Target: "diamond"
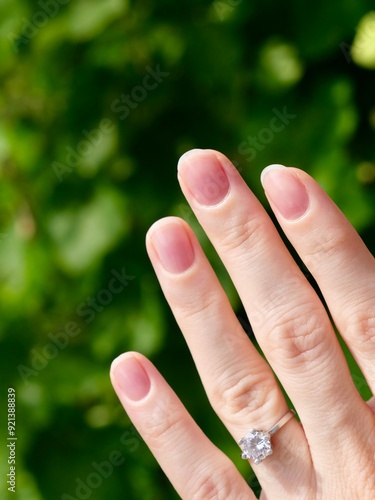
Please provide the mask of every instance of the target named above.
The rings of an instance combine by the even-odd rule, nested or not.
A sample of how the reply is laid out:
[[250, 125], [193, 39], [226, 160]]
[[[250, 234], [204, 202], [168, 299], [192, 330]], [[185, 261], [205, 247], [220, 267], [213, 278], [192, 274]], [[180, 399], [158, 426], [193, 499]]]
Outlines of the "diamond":
[[264, 431], [260, 431], [255, 429], [251, 429], [249, 433], [245, 437], [240, 440], [238, 444], [242, 447], [242, 459], [252, 459], [256, 465], [258, 464], [268, 456], [272, 454], [272, 445], [270, 439], [270, 434]]

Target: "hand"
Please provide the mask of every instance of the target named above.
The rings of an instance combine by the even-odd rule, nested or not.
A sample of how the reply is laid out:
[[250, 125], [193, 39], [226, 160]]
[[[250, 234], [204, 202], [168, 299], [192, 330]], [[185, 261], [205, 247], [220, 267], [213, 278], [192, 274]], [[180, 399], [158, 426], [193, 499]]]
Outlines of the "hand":
[[[309, 499], [366, 500], [375, 499], [375, 402], [364, 402], [354, 385], [343, 353], [325, 308], [284, 245], [269, 216], [229, 160], [219, 153], [211, 150], [194, 150], [183, 156], [179, 163], [179, 180], [185, 196], [230, 274], [241, 298], [259, 344], [268, 362], [256, 350], [241, 327], [219, 282], [190, 227], [179, 218], [166, 218], [154, 224], [147, 235], [147, 249], [161, 286], [188, 344], [212, 406], [235, 440], [239, 440], [253, 428], [267, 431], [289, 411], [273, 370], [293, 403], [302, 425], [293, 417], [272, 437], [273, 453], [253, 468], [262, 487], [262, 499]], [[358, 235], [337, 207], [310, 176], [298, 169], [272, 165], [262, 173], [262, 182], [273, 210], [284, 232], [316, 280], [324, 297], [335, 325], [354, 356], [373, 394], [375, 389], [375, 267], [373, 258]], [[123, 406], [182, 499], [255, 499], [254, 495], [232, 462], [212, 444], [199, 428], [157, 370], [148, 360], [138, 353], [125, 353], [113, 362], [111, 372], [112, 382]]]

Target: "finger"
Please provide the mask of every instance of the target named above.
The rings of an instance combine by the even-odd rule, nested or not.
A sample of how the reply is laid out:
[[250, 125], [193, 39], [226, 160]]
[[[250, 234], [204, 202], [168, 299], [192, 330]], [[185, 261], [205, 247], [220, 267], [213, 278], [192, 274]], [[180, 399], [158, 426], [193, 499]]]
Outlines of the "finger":
[[232, 500], [243, 499], [256, 499], [242, 477], [231, 461], [210, 442], [193, 420], [175, 394], [150, 361], [137, 353], [127, 353], [122, 355], [113, 362], [111, 368], [111, 378], [113, 386], [125, 410], [182, 499], [228, 498]]
[[[194, 151], [182, 157], [179, 166], [179, 177], [182, 190], [200, 222], [222, 259], [238, 291], [262, 349], [297, 409], [300, 416], [313, 453], [317, 452], [321, 457], [322, 441], [326, 460], [331, 451], [327, 438], [337, 446], [343, 447], [342, 435], [332, 434], [332, 429], [342, 425], [342, 432], [349, 432], [345, 424], [348, 418], [357, 422], [359, 432], [363, 432], [356, 416], [363, 410], [364, 404], [353, 384], [346, 361], [323, 305], [287, 250], [265, 210], [244, 182], [232, 164], [219, 152], [209, 151]], [[326, 425], [317, 427], [316, 423], [324, 413]]]
[[335, 323], [368, 381], [373, 393], [375, 393], [375, 261], [357, 233], [339, 209], [317, 183], [306, 172], [293, 168], [287, 168], [274, 164], [263, 171], [262, 180], [267, 196], [283, 230], [316, 280], [324, 296]]
[[[270, 368], [249, 340], [234, 314], [227, 297], [190, 227], [178, 218], [166, 218], [156, 223], [149, 231], [146, 239], [148, 252], [163, 290], [190, 349], [210, 401], [214, 409], [237, 442], [253, 427], [262, 430], [269, 430], [288, 410], [287, 404]], [[294, 418], [273, 437], [274, 453], [254, 469], [264, 490], [271, 498], [280, 495], [285, 497], [291, 492], [286, 490], [286, 485], [292, 483], [296, 491], [299, 486], [306, 485], [310, 477], [309, 452], [303, 431]]]

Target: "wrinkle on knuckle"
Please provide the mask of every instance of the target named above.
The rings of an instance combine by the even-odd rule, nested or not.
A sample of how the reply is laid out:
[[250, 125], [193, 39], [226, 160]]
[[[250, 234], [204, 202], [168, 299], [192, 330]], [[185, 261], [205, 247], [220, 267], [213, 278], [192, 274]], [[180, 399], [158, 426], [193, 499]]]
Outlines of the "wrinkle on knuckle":
[[349, 315], [348, 324], [346, 330], [352, 342], [356, 349], [361, 355], [369, 356], [372, 361], [375, 348], [375, 316], [371, 314], [370, 305], [367, 309], [362, 307], [360, 309]]
[[273, 356], [286, 360], [300, 366], [317, 361], [327, 351], [327, 328], [331, 328], [321, 316], [320, 311], [299, 305], [294, 309], [289, 310], [283, 314], [278, 314], [277, 318], [273, 318], [272, 327], [270, 320], [267, 324], [269, 331], [268, 337], [273, 348]]
[[206, 322], [208, 318], [217, 317], [221, 314], [222, 307], [220, 299], [215, 293], [197, 294], [194, 293], [187, 296], [184, 303], [174, 304], [173, 308], [176, 316], [185, 318], [191, 322], [200, 322], [204, 319]]
[[153, 449], [158, 449], [166, 447], [171, 442], [177, 438], [182, 431], [181, 430], [183, 426], [184, 417], [183, 412], [179, 409], [164, 406], [163, 408], [159, 407], [155, 409], [147, 420], [145, 420], [141, 426], [140, 431], [144, 439], [151, 445]]
[[[258, 379], [249, 370], [242, 372], [238, 372], [234, 375], [222, 379], [218, 386], [214, 395], [214, 406], [219, 416], [225, 415], [226, 419], [230, 420], [236, 425], [244, 419], [249, 419], [249, 415], [252, 414], [251, 419], [256, 419], [257, 412], [261, 411], [263, 416], [269, 406], [274, 405], [277, 397], [275, 381], [272, 378]], [[275, 397], [272, 396], [275, 392]]]
[[233, 479], [231, 471], [222, 467], [214, 470], [205, 470], [196, 476], [195, 475], [194, 483], [192, 487], [192, 493], [191, 498], [194, 500], [226, 500], [235, 499], [233, 484]]
[[327, 230], [321, 229], [321, 228], [311, 235], [312, 237], [310, 243], [310, 249], [304, 252], [304, 259], [306, 264], [315, 266], [335, 257], [340, 253], [342, 248], [344, 248], [346, 244], [350, 245], [350, 241], [348, 237], [348, 231], [344, 228], [337, 227]]
[[276, 276], [278, 282], [270, 289], [267, 287], [259, 293], [257, 297], [251, 305], [249, 315], [251, 319], [251, 323], [254, 328], [262, 328], [262, 325], [272, 323], [279, 315], [283, 314], [286, 309], [290, 308], [290, 297], [298, 297], [300, 302], [303, 301], [307, 304], [310, 298], [309, 294], [306, 295], [306, 288], [303, 276], [298, 272], [292, 270], [283, 272], [280, 276]]
[[281, 276], [277, 276], [277, 286], [266, 292], [262, 298], [264, 301], [268, 310], [273, 306], [285, 306], [287, 303], [288, 297], [292, 296], [293, 297], [297, 296], [301, 299], [306, 293], [306, 280], [299, 270], [288, 269]]
[[249, 215], [238, 218], [233, 217], [228, 226], [223, 228], [220, 238], [220, 244], [223, 251], [232, 253], [234, 252], [239, 253], [242, 255], [247, 253], [250, 247], [253, 248], [259, 246], [264, 239], [264, 233], [266, 229], [266, 225], [264, 221], [258, 217], [252, 218]]

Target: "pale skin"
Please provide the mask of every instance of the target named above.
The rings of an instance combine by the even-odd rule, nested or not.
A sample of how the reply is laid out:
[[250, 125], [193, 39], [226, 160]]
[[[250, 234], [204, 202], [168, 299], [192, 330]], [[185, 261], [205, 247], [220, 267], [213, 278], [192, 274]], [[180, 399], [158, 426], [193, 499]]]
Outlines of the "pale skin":
[[[262, 500], [306, 499], [371, 500], [375, 499], [375, 399], [365, 402], [357, 391], [330, 319], [319, 298], [289, 253], [267, 213], [228, 159], [219, 152], [211, 150], [193, 150], [181, 158], [178, 167], [178, 178], [184, 195], [229, 273], [241, 299], [266, 360], [255, 349], [240, 324], [215, 274], [190, 226], [180, 218], [170, 217], [158, 221], [149, 230], [146, 240], [148, 253], [163, 291], [189, 347], [211, 405], [236, 442], [252, 428], [268, 430], [289, 410], [273, 370], [292, 402], [301, 422], [292, 417], [272, 438], [274, 453], [258, 465], [252, 465], [262, 487]], [[340, 210], [316, 182], [302, 170], [273, 165], [263, 171], [262, 183], [271, 207], [282, 229], [317, 282], [324, 297], [334, 324], [356, 360], [373, 395], [375, 390], [375, 265], [373, 257]], [[212, 499], [235, 500], [256, 498], [234, 464], [204, 435], [170, 387], [150, 361], [138, 353], [130, 352], [120, 355], [111, 366], [111, 380], [122, 405], [182, 499]]]

